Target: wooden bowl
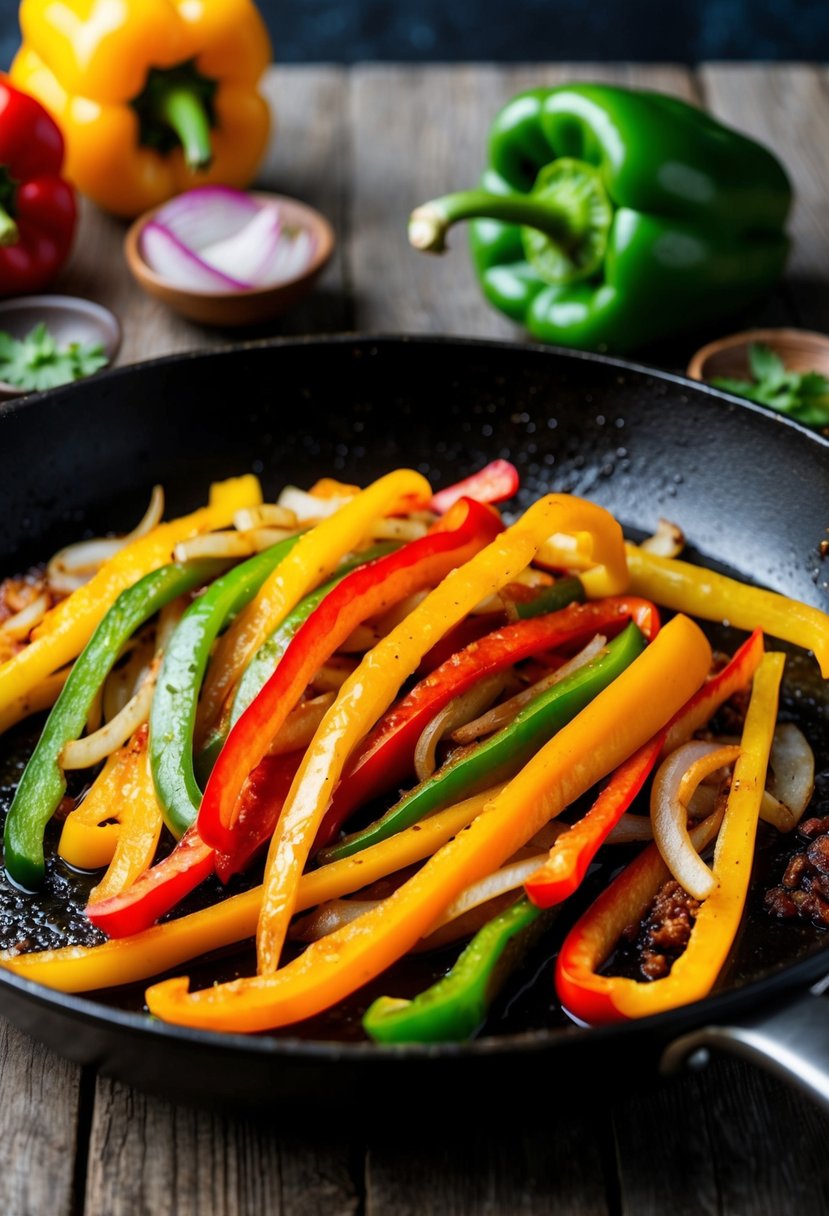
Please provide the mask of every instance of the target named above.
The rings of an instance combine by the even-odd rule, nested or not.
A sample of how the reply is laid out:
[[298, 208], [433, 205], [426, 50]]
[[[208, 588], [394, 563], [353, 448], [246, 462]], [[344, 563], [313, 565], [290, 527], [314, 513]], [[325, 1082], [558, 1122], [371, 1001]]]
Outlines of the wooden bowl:
[[190, 290], [175, 286], [149, 267], [140, 254], [140, 237], [145, 224], [154, 217], [159, 208], [153, 209], [136, 218], [125, 236], [124, 249], [130, 271], [143, 289], [185, 317], [209, 326], [236, 327], [255, 325], [286, 313], [306, 295], [331, 256], [335, 242], [333, 230], [327, 219], [314, 209], [297, 200], [276, 194], [254, 193], [253, 197], [278, 206], [286, 226], [304, 227], [315, 236], [315, 248], [311, 261], [298, 277], [275, 285], [239, 291], [210, 293]]
[[716, 377], [752, 379], [747, 356], [751, 344], [763, 344], [779, 355], [787, 369], [797, 372], [817, 371], [829, 377], [829, 335], [803, 330], [782, 328], [753, 330], [736, 334], [711, 342], [696, 352], [686, 369], [689, 378], [700, 381], [709, 381]]

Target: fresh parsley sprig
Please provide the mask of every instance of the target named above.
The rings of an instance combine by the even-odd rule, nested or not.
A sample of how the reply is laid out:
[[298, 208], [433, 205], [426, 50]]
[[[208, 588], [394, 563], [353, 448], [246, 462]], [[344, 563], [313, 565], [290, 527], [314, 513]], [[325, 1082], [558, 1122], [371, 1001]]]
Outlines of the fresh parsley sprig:
[[710, 381], [713, 386], [747, 398], [776, 410], [806, 425], [818, 428], [829, 428], [829, 379], [816, 371], [802, 373], [787, 370], [781, 358], [765, 344], [750, 344], [748, 354], [749, 368], [754, 380], [745, 380], [718, 376]]
[[56, 387], [90, 375], [104, 367], [109, 362], [102, 345], [76, 342], [60, 348], [55, 338], [42, 321], [20, 341], [8, 333], [0, 331], [0, 380], [24, 389], [36, 391]]

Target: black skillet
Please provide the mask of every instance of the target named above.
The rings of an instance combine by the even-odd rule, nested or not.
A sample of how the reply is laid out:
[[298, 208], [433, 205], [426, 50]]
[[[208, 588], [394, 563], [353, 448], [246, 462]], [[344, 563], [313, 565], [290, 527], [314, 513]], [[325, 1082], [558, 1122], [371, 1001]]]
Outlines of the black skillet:
[[[362, 482], [403, 463], [423, 470], [438, 487], [498, 456], [511, 456], [522, 472], [524, 504], [550, 488], [585, 495], [610, 508], [633, 533], [652, 530], [661, 514], [679, 522], [703, 560], [827, 609], [827, 574], [818, 550], [829, 523], [829, 443], [793, 425], [677, 378], [593, 356], [471, 341], [347, 337], [261, 344], [146, 363], [2, 408], [0, 425], [0, 571], [14, 572], [89, 531], [128, 529], [140, 513], [152, 482], [164, 483], [171, 512], [200, 502], [210, 479], [255, 470], [271, 492], [288, 481], [304, 485], [323, 473]], [[829, 1041], [825, 1006], [815, 989], [829, 969], [822, 931], [771, 922], [756, 908], [723, 988], [704, 1002], [645, 1021], [601, 1029], [576, 1028], [554, 1007], [548, 958], [527, 993], [516, 995], [499, 1028], [469, 1045], [384, 1050], [366, 1043], [281, 1036], [221, 1036], [164, 1026], [136, 1011], [134, 992], [97, 999], [64, 996], [0, 973], [0, 1011], [64, 1055], [99, 1066], [131, 1083], [174, 1096], [221, 1103], [383, 1107], [391, 1093], [463, 1092], [464, 1104], [502, 1084], [526, 1084], [542, 1074], [606, 1085], [673, 1067], [712, 1044], [755, 1057], [792, 1077], [829, 1104]], [[813, 732], [825, 736], [827, 711], [811, 660], [794, 661], [794, 681], [805, 688]], [[25, 931], [32, 911], [7, 893], [2, 911], [7, 929]]]

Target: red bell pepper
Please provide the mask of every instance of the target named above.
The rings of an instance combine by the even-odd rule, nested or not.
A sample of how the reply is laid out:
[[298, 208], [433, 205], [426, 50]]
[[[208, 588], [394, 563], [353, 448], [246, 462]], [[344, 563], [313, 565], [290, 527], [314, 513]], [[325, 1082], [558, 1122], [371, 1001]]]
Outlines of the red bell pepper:
[[547, 908], [564, 901], [579, 887], [595, 854], [636, 797], [655, 765], [662, 747], [664, 732], [660, 732], [619, 767], [599, 795], [588, 813], [555, 841], [547, 861], [525, 883], [526, 893], [538, 908]]
[[234, 857], [239, 846], [235, 825], [239, 814], [239, 799], [246, 782], [265, 754], [270, 742], [316, 672], [357, 625], [417, 591], [441, 581], [445, 575], [481, 550], [503, 529], [500, 519], [490, 508], [464, 498], [455, 512], [427, 535], [356, 569], [336, 586], [297, 631], [272, 677], [233, 727], [207, 783], [198, 818], [199, 830], [204, 840]]
[[224, 881], [247, 864], [259, 849], [268, 842], [302, 757], [301, 750], [283, 755], [265, 757], [252, 775], [245, 788], [238, 826], [239, 843], [233, 859], [224, 854], [219, 854], [201, 838], [196, 824], [188, 829], [168, 856], [142, 874], [132, 885], [116, 896], [89, 904], [86, 909], [87, 917], [112, 938], [128, 936], [147, 928], [175, 906], [201, 882], [215, 872]]
[[616, 633], [632, 618], [650, 641], [659, 629], [659, 613], [649, 601], [630, 597], [611, 597], [590, 603], [572, 604], [555, 613], [523, 620], [501, 627], [447, 659], [386, 714], [369, 735], [348, 766], [334, 792], [333, 799], [320, 828], [315, 845], [320, 848], [330, 843], [354, 808], [406, 779], [412, 770], [415, 745], [426, 724], [453, 698], [462, 694], [477, 681], [541, 651], [585, 641], [597, 633]]
[[747, 686], [764, 656], [764, 637], [762, 629], [756, 629], [735, 653], [725, 667], [705, 683], [676, 716], [667, 729], [663, 746], [663, 754], [667, 754], [692, 738], [694, 732], [710, 719], [718, 708], [736, 692]]
[[2, 78], [0, 82], [0, 295], [12, 295], [39, 290], [54, 278], [69, 254], [76, 225], [77, 213], [74, 190], [61, 176], [65, 143], [60, 130], [40, 103]]
[[518, 472], [514, 465], [503, 459], [498, 459], [466, 478], [437, 492], [429, 502], [430, 509], [439, 514], [444, 514], [463, 496], [481, 503], [498, 503], [513, 497], [521, 484]]

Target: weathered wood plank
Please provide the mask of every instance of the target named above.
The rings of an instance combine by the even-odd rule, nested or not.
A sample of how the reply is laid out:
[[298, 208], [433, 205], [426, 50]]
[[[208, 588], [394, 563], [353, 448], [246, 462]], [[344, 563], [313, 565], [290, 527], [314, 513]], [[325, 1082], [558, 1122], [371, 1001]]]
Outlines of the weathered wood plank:
[[267, 1116], [241, 1118], [178, 1106], [140, 1094], [116, 1082], [102, 1078], [98, 1081], [91, 1135], [84, 1216], [246, 1216], [250, 1213], [266, 1213], [270, 1216], [355, 1216], [360, 1200], [349, 1171], [350, 1146], [330, 1143], [324, 1136], [285, 1138]]
[[506, 1095], [493, 1095], [493, 1131], [475, 1135], [459, 1127], [442, 1137], [414, 1138], [408, 1133], [371, 1141], [366, 1168], [366, 1216], [421, 1216], [425, 1213], [438, 1213], [442, 1216], [525, 1216], [604, 1216], [609, 1212], [599, 1127], [603, 1121], [575, 1107], [546, 1119], [540, 1107], [527, 1116], [515, 1102], [506, 1103]]
[[829, 276], [829, 216], [826, 205], [829, 178], [826, 150], [829, 145], [829, 74], [805, 65], [716, 64], [703, 66], [699, 74], [707, 104], [716, 115], [771, 147], [784, 163], [795, 186], [796, 200], [790, 227], [793, 244], [786, 280], [798, 322], [812, 329], [829, 330], [829, 294], [826, 287]]
[[58, 1057], [4, 1022], [0, 1022], [0, 1087], [3, 1097], [0, 1107], [0, 1139], [3, 1167], [0, 1171], [0, 1212], [13, 1216], [72, 1216], [74, 1203], [74, 1174], [80, 1103], [81, 1068]]

